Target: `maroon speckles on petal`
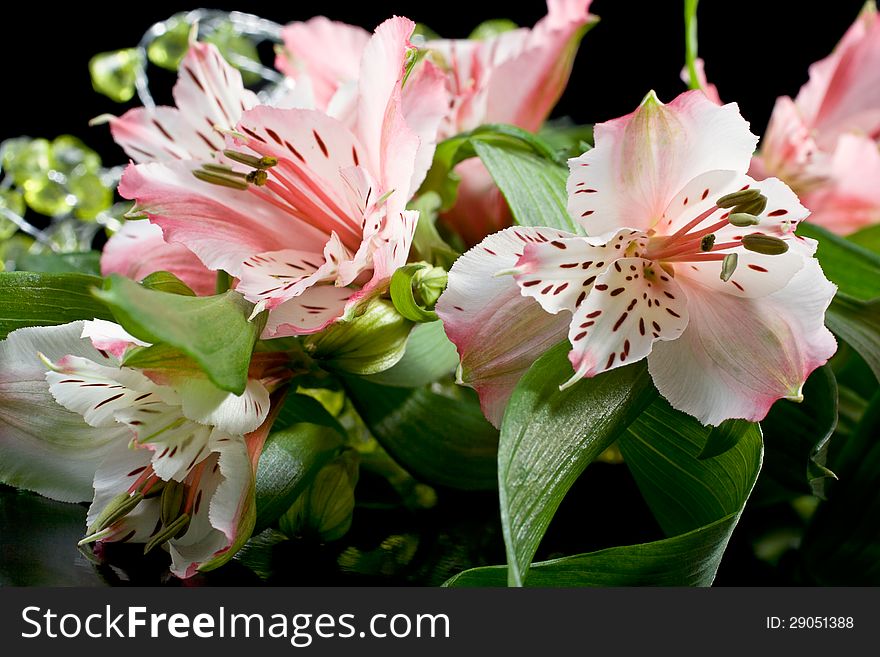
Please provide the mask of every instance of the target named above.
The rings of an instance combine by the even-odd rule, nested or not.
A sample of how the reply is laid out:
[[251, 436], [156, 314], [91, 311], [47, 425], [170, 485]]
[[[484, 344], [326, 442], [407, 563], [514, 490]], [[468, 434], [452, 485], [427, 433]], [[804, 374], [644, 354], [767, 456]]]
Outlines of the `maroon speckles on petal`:
[[596, 280], [596, 276], [592, 276], [583, 281], [583, 286], [586, 287], [590, 286]]
[[587, 210], [581, 213], [581, 217], [586, 217], [592, 215], [596, 211], [592, 210]]
[[578, 267], [580, 263], [576, 262], [572, 263], [565, 263], [560, 265], [560, 268], [567, 269]]
[[580, 189], [575, 192], [577, 194], [590, 194], [597, 193], [597, 189], [587, 188], [585, 189]]
[[102, 406], [106, 404], [114, 401], [122, 397], [125, 393], [119, 393], [106, 399], [100, 402], [94, 406], [94, 410], [96, 410]]
[[126, 475], [126, 476], [131, 477], [136, 475], [139, 474], [145, 470], [148, 466], [144, 465], [133, 470]]
[[604, 291], [608, 289], [608, 285], [606, 284], [597, 284], [594, 289], [595, 289], [599, 291]]
[[557, 295], [559, 294], [566, 289], [569, 285], [567, 282], [559, 286], [553, 291], [553, 295]]
[[702, 194], [701, 196], [701, 200], [705, 200], [707, 197], [709, 193], [709, 189], [705, 189]]
[[774, 217], [786, 215], [788, 211], [785, 209], [778, 209], [768, 213], [769, 218], [770, 217]]
[[329, 158], [329, 153], [326, 145], [316, 130], [313, 130], [313, 135], [315, 140], [323, 154], [327, 158]]
[[744, 292], [745, 291], [742, 285], [741, 286], [738, 282], [731, 280], [731, 283], [736, 287], [742, 292]]
[[675, 298], [675, 296], [669, 292], [668, 291], [664, 291], [665, 296], [669, 298], [674, 300]]
[[602, 314], [602, 310], [596, 310], [586, 315], [587, 318], [595, 318], [601, 315]]
[[591, 265], [592, 267], [593, 261], [588, 261], [583, 263], [582, 263], [581, 267], [585, 270], [590, 268]]
[[486, 247], [483, 247], [484, 251], [489, 254], [493, 256], [497, 256], [497, 253], [490, 249]]
[[250, 129], [245, 126], [240, 126], [242, 132], [248, 135], [252, 138], [262, 143], [266, 143], [264, 139], [254, 131]]
[[580, 306], [585, 299], [587, 295], [586, 291], [582, 291], [578, 297], [576, 301], [575, 306], [576, 308]]
[[621, 315], [617, 320], [613, 326], [612, 331], [617, 331], [628, 316], [628, 315], [627, 311], [621, 314]]
[[758, 272], [767, 273], [768, 271], [767, 269], [761, 266], [753, 264], [748, 264], [748, 268]]
[[616, 355], [616, 353], [612, 353], [609, 357], [605, 367], [606, 370], [611, 368], [614, 362]]
[[652, 321], [652, 325], [655, 331], [659, 333], [661, 331], [661, 327], [656, 321]]
[[677, 318], [680, 318], [681, 316], [670, 308], [666, 308], [666, 311], [671, 315]]
[[645, 326], [644, 319], [640, 317], [639, 322], [639, 331], [642, 336], [646, 335], [645, 334]]
[[625, 288], [623, 287], [619, 287], [610, 292], [610, 296], [616, 296], [624, 292]]
[[588, 331], [583, 331], [579, 333], [573, 338], [574, 342], [578, 341], [582, 339], [587, 336]]
[[280, 147], [284, 142], [276, 132], [270, 128], [265, 128], [265, 131]]
[[552, 285], [549, 285], [540, 291], [541, 294], [547, 294], [551, 291], [553, 287]]
[[537, 280], [531, 280], [533, 281], [528, 281], [521, 283], [522, 287], [531, 287], [539, 284], [543, 281]]
[[564, 251], [567, 247], [564, 243], [556, 240], [549, 242], [554, 246]]
[[[620, 273], [621, 273], [622, 270], [619, 261], [615, 261], [614, 263], [614, 267], [617, 272]], [[618, 247], [616, 248], [619, 248], [619, 244]]]
[[285, 139], [284, 143], [285, 147], [298, 159], [303, 163], [305, 163], [305, 159], [297, 149]]
[[359, 159], [357, 151], [355, 146], [352, 146], [352, 158], [355, 166], [359, 166]]

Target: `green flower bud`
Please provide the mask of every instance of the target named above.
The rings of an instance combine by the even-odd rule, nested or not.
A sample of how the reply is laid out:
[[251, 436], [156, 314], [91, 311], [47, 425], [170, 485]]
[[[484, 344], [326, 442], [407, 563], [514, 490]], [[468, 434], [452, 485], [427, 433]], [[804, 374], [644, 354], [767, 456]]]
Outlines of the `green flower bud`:
[[314, 358], [330, 369], [361, 375], [374, 374], [388, 369], [402, 358], [412, 323], [400, 314], [389, 300], [375, 298], [366, 303], [362, 313], [350, 319], [337, 322], [322, 332], [305, 337], [303, 341], [305, 350]]

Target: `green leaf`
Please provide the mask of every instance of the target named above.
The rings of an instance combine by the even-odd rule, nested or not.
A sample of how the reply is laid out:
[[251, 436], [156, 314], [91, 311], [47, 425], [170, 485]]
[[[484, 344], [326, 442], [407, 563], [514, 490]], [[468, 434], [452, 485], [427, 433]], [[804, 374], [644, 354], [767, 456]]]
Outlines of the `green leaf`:
[[409, 204], [409, 209], [419, 211], [419, 216], [413, 240], [413, 251], [419, 258], [432, 264], [449, 270], [460, 254], [448, 244], [440, 235], [436, 227], [437, 216], [443, 201], [437, 192], [430, 191], [420, 195]]
[[24, 253], [16, 259], [16, 269], [22, 271], [50, 273], [80, 273], [100, 277], [100, 253], [96, 251], [89, 252], [57, 254], [53, 253], [36, 254], [32, 253]]
[[256, 475], [256, 520], [254, 533], [260, 532], [278, 519], [310, 484], [318, 472], [341, 452], [343, 440], [340, 434], [334, 429], [314, 424], [302, 422], [290, 426], [281, 431], [273, 432], [268, 438], [259, 459]]
[[390, 301], [379, 299], [372, 299], [362, 314], [347, 321], [339, 321], [319, 333], [308, 336], [302, 341], [306, 352], [328, 369], [354, 374], [364, 375], [373, 374], [389, 369], [401, 359], [405, 350], [412, 323], [401, 315]]
[[548, 227], [578, 233], [579, 229], [567, 211], [568, 196], [566, 191], [567, 169], [523, 149], [505, 148], [477, 140], [474, 145], [476, 152], [492, 176], [508, 203], [517, 224], [525, 226]]
[[848, 236], [846, 239], [855, 244], [876, 254], [880, 255], [880, 224], [876, 224], [862, 229]]
[[339, 422], [316, 398], [303, 394], [293, 393], [287, 395], [281, 408], [272, 426], [272, 432], [285, 430], [296, 424], [307, 423], [334, 429], [340, 436], [345, 437], [346, 431]]
[[251, 355], [264, 323], [259, 317], [253, 321], [247, 321], [253, 306], [237, 293], [231, 291], [221, 295], [206, 297], [194, 297], [151, 290], [135, 282], [117, 275], [113, 275], [106, 279], [104, 289], [95, 291], [95, 295], [110, 306], [118, 322], [135, 337], [153, 343], [162, 343], [178, 349], [196, 362], [216, 386], [223, 390], [239, 395], [244, 392]]
[[828, 309], [825, 320], [827, 327], [851, 346], [865, 361], [871, 369], [875, 377], [880, 381], [880, 298], [870, 302], [860, 301], [838, 291]]
[[644, 362], [617, 369], [593, 378], [583, 380], [564, 390], [558, 389], [572, 371], [567, 356], [570, 346], [567, 341], [553, 348], [536, 361], [520, 381], [511, 397], [503, 419], [498, 455], [500, 503], [511, 585], [522, 586], [532, 558], [550, 522], [566, 493], [587, 466], [622, 434], [627, 427], [657, 395]]
[[[717, 549], [718, 545], [727, 542], [739, 517], [732, 514], [712, 524], [679, 536], [649, 543], [611, 548], [594, 552], [535, 563], [530, 568], [527, 587], [587, 587], [650, 586], [710, 586], [719, 566], [722, 554]], [[503, 587], [507, 582], [507, 566], [490, 566], [463, 571], [443, 584], [448, 587]]]
[[712, 429], [703, 426], [694, 418], [671, 408], [665, 400], [658, 399], [631, 425], [619, 443], [624, 459], [652, 512], [667, 536], [683, 534], [741, 512], [753, 488], [761, 467], [763, 450], [760, 429], [757, 424], [745, 422], [728, 427], [738, 433], [734, 446], [718, 456], [708, 459], [698, 458]]
[[377, 374], [364, 377], [367, 381], [385, 386], [404, 387], [419, 387], [433, 382], [453, 372], [459, 363], [456, 347], [446, 336], [442, 322], [436, 321], [417, 325], [413, 328], [406, 344], [406, 350], [402, 358], [391, 368]]
[[840, 292], [858, 300], [867, 301], [880, 297], [880, 255], [841, 237], [821, 227], [807, 223], [798, 225], [797, 234], [814, 239], [819, 242], [816, 256], [826, 276], [838, 286]]
[[828, 501], [820, 504], [803, 540], [801, 551], [810, 574], [822, 585], [877, 586], [880, 582], [880, 517], [880, 441], [876, 440], [880, 432], [880, 393], [876, 393], [857, 430], [848, 438], [843, 450], [832, 466], [840, 477], [829, 490]]
[[158, 271], [150, 274], [140, 282], [146, 288], [157, 291], [186, 296], [196, 296], [195, 292], [185, 283], [175, 275], [166, 271]]
[[473, 392], [465, 388], [451, 388], [450, 393], [459, 396], [453, 397], [438, 394], [427, 388], [396, 388], [377, 385], [350, 376], [344, 382], [351, 401], [372, 434], [394, 459], [414, 475], [427, 483], [468, 490], [492, 489], [497, 485], [496, 462], [498, 433], [484, 417]]
[[81, 274], [69, 273], [62, 274], [21, 272], [0, 273], [0, 339], [4, 339], [13, 330], [29, 326], [49, 326], [63, 324], [78, 320], [104, 319], [112, 320], [113, 316], [104, 304], [92, 296], [91, 289], [101, 284], [101, 278]]
[[709, 434], [705, 444], [698, 458], [701, 459], [711, 458], [722, 454], [735, 446], [742, 435], [746, 424], [752, 424], [747, 421], [734, 419], [725, 421], [719, 426], [712, 429]]
[[[753, 424], [740, 425], [742, 432], [734, 446], [718, 457], [703, 459], [698, 458], [711, 430], [691, 418], [671, 409], [664, 400], [658, 399], [632, 423], [621, 438], [619, 444], [627, 464], [651, 510], [669, 538], [642, 544], [618, 547], [532, 564], [526, 582], [527, 586], [709, 586], [713, 581], [725, 549], [760, 470], [762, 455], [760, 430]], [[446, 586], [503, 586], [508, 578], [506, 566], [494, 566], [466, 571], [447, 581]]]
[[764, 502], [776, 499], [793, 499], [799, 496], [813, 494], [824, 497], [824, 483], [828, 477], [835, 478], [834, 473], [829, 470], [826, 463], [828, 444], [838, 424], [838, 389], [836, 380], [830, 366], [826, 365], [816, 370], [805, 383], [803, 391], [804, 401], [799, 403], [783, 400], [776, 403], [761, 424], [764, 436], [765, 450], [765, 463], [757, 494]]

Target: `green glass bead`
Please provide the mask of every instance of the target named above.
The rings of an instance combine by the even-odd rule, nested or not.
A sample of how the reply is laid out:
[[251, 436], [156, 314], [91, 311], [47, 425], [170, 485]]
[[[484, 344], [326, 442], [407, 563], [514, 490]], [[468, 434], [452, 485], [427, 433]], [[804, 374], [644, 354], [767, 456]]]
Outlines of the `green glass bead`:
[[235, 57], [241, 57], [259, 63], [260, 59], [255, 45], [246, 37], [237, 32], [232, 24], [228, 22], [222, 22], [210, 34], [205, 37], [204, 41], [215, 45], [219, 50], [225, 59], [242, 72], [242, 79], [246, 85], [259, 83], [261, 79], [259, 75], [243, 70], [235, 64]]
[[98, 214], [109, 209], [113, 202], [113, 191], [103, 184], [99, 176], [92, 172], [87, 171], [83, 172], [76, 172], [68, 178], [68, 189], [76, 198], [74, 213], [77, 218], [88, 220], [94, 219]]
[[85, 172], [97, 172], [101, 165], [101, 158], [96, 152], [88, 147], [79, 139], [70, 135], [61, 135], [52, 141], [50, 155], [50, 167], [68, 176], [77, 170]]
[[66, 186], [50, 178], [47, 174], [31, 178], [24, 182], [24, 198], [28, 206], [37, 213], [51, 217], [57, 217], [67, 214], [75, 205], [76, 197], [69, 192]]
[[89, 67], [93, 88], [98, 92], [117, 102], [128, 102], [134, 95], [138, 67], [142, 66], [137, 49], [132, 48], [102, 53], [93, 56], [89, 63]]
[[45, 139], [32, 139], [22, 138], [4, 142], [3, 157], [3, 168], [7, 175], [11, 175], [16, 185], [23, 186], [28, 180], [45, 176], [50, 166], [50, 143]]
[[485, 40], [499, 36], [501, 34], [518, 29], [518, 25], [512, 21], [507, 19], [491, 19], [483, 22], [476, 27], [469, 36], [469, 39], [476, 40]]
[[[20, 216], [24, 215], [26, 208], [22, 194], [15, 190], [10, 189], [0, 191], [0, 207], [5, 208]], [[5, 240], [9, 238], [18, 231], [17, 225], [13, 222], [0, 214], [0, 240]]]
[[167, 70], [176, 71], [189, 46], [189, 33], [192, 25], [183, 20], [175, 17], [166, 22], [167, 30], [150, 43], [147, 49], [147, 56], [150, 62], [157, 66]]

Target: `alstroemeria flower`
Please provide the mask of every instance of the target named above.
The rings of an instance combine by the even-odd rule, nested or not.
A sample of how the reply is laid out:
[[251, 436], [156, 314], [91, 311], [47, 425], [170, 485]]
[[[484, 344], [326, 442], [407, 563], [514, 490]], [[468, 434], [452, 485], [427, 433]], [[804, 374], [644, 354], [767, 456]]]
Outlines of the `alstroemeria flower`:
[[[509, 123], [535, 132], [547, 117], [566, 87], [579, 40], [587, 23], [597, 20], [588, 13], [591, 0], [547, 0], [548, 14], [533, 27], [516, 29], [485, 40], [445, 39], [428, 41], [421, 47], [431, 53], [427, 59], [443, 67], [451, 101], [447, 102], [439, 134], [441, 139], [490, 123]], [[359, 79], [359, 64], [370, 35], [362, 28], [317, 17], [308, 21], [291, 23], [283, 30], [284, 50], [276, 59], [276, 66], [297, 84], [312, 88], [315, 106], [339, 118], [346, 115]], [[456, 206], [443, 216], [469, 244], [474, 244], [490, 233], [512, 223], [507, 205], [487, 171], [478, 160], [463, 162], [455, 171], [461, 178]], [[420, 64], [410, 77], [417, 81], [429, 67]], [[334, 44], [334, 58], [322, 56], [326, 43]]]
[[596, 148], [570, 161], [569, 212], [592, 238], [547, 229], [511, 228], [489, 237], [456, 262], [437, 310], [462, 359], [461, 380], [477, 388], [488, 418], [499, 423], [507, 398], [524, 370], [548, 346], [568, 336], [574, 373], [565, 385], [647, 357], [650, 373], [660, 393], [675, 407], [713, 426], [728, 418], [762, 419], [777, 398], [799, 399], [805, 378], [833, 354], [837, 344], [822, 322], [836, 287], [826, 280], [814, 257], [815, 242], [794, 236], [794, 228], [808, 214], [791, 191], [777, 179], [756, 182], [745, 174], [756, 142], [734, 104], [719, 107], [695, 90], [664, 106], [651, 93], [633, 114], [595, 126]]
[[316, 110], [257, 107], [245, 112], [233, 131], [228, 134], [226, 154], [235, 167], [191, 160], [130, 166], [123, 177], [119, 193], [136, 201], [136, 208], [161, 227], [167, 241], [183, 243], [211, 270], [223, 269], [240, 280], [236, 288], [260, 310], [269, 309], [266, 337], [313, 333], [350, 313], [355, 305], [387, 282], [394, 270], [406, 262], [418, 213], [404, 209], [430, 166], [438, 127], [447, 102], [440, 73], [420, 75], [418, 91], [408, 102], [403, 96], [402, 87], [414, 23], [404, 18], [393, 18], [379, 26], [363, 54], [359, 78], [356, 109], [350, 124]]
[[810, 67], [810, 78], [795, 98], [781, 97], [777, 100], [758, 156], [754, 160], [751, 172], [755, 177], [777, 176], [792, 187], [811, 211], [810, 221], [842, 234], [850, 233], [860, 228], [880, 221], [880, 123], [880, 20], [875, 6], [869, 4], [829, 56]]
[[[114, 139], [135, 163], [197, 159], [212, 161], [220, 159], [225, 140], [216, 132], [215, 127], [230, 129], [237, 124], [243, 111], [257, 105], [257, 96], [244, 87], [239, 71], [227, 63], [214, 45], [192, 41], [180, 65], [178, 79], [172, 92], [177, 107], [134, 108], [120, 117], [105, 116]], [[143, 222], [131, 222], [111, 237], [104, 249], [101, 260], [102, 275], [116, 273], [139, 280], [156, 271], [165, 270], [175, 274], [199, 294], [213, 294], [216, 275], [201, 264], [197, 257], [183, 246], [166, 242], [159, 227]]]
[[89, 542], [144, 542], [147, 548], [166, 546], [172, 557], [172, 573], [187, 578], [205, 564], [223, 558], [241, 536], [250, 532], [253, 517], [247, 509], [253, 502], [254, 465], [268, 428], [269, 392], [260, 378], [251, 378], [241, 397], [223, 392], [199, 375], [183, 377], [120, 366], [120, 358], [130, 348], [145, 345], [113, 323], [98, 321], [14, 330], [0, 345], [0, 454], [0, 480], [64, 501], [93, 500], [87, 516]]

